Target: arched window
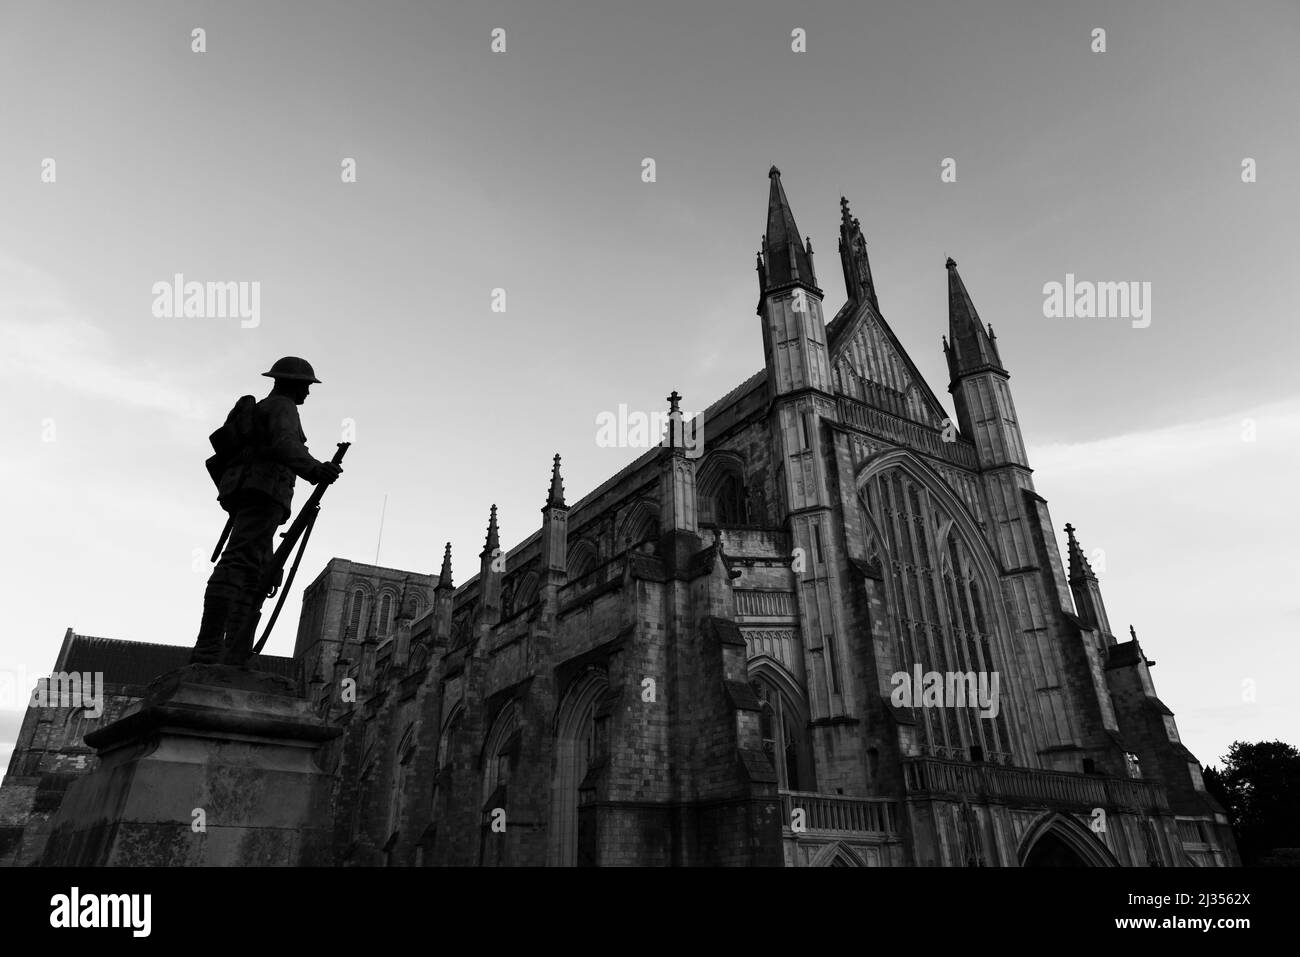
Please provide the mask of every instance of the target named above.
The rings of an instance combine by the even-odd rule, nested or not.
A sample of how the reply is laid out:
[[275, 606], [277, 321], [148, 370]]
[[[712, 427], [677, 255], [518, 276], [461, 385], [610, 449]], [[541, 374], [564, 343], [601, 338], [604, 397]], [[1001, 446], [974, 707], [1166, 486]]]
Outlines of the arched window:
[[592, 571], [596, 565], [596, 549], [589, 541], [580, 540], [571, 547], [567, 558], [567, 574], [568, 580], [573, 581]]
[[475, 631], [474, 615], [472, 610], [467, 610], [453, 619], [451, 639], [451, 649], [455, 650], [471, 642], [474, 637]]
[[459, 729], [464, 710], [463, 704], [458, 703], [445, 723], [440, 736], [435, 761], [435, 771], [441, 772], [450, 760], [450, 748], [452, 739]]
[[575, 866], [578, 858], [578, 827], [579, 787], [598, 757], [599, 749], [595, 716], [597, 704], [608, 689], [608, 680], [602, 671], [591, 669], [571, 682], [557, 711], [555, 753], [555, 766], [552, 784], [552, 814], [549, 835], [549, 865], [554, 866]]
[[923, 672], [974, 674], [991, 691], [991, 674], [999, 671], [997, 716], [984, 718], [977, 700], [961, 707], [920, 707], [917, 701], [913, 711], [924, 754], [948, 758], [1008, 761], [1012, 750], [1006, 719], [1009, 678], [992, 651], [999, 645], [996, 620], [987, 606], [979, 565], [941, 501], [905, 469], [895, 468], [875, 473], [863, 486], [864, 502], [889, 558], [884, 561], [897, 667], [910, 675], [918, 664]]
[[529, 607], [536, 602], [537, 596], [539, 579], [535, 572], [529, 571], [523, 577], [515, 593], [515, 607], [516, 611]]
[[517, 702], [510, 702], [502, 710], [495, 720], [487, 738], [482, 756], [483, 776], [482, 798], [485, 814], [491, 809], [486, 806], [489, 802], [502, 799], [511, 779], [514, 762], [517, 756], [520, 737], [518, 707]]
[[501, 616], [503, 620], [513, 616], [515, 609], [515, 581], [511, 580], [503, 585], [501, 596]]
[[[483, 866], [510, 866], [510, 851], [507, 839], [510, 817], [514, 810], [510, 806], [510, 786], [519, 756], [521, 737], [518, 701], [513, 701], [506, 704], [496, 718], [486, 739], [481, 758], [483, 773], [479, 863]], [[505, 814], [506, 831], [501, 831], [494, 826], [501, 818]]]
[[751, 673], [751, 685], [761, 705], [760, 724], [763, 749], [772, 762], [777, 774], [779, 790], [810, 791], [815, 789], [812, 762], [812, 750], [807, 727], [808, 721], [806, 709], [787, 692], [782, 690], [768, 674], [761, 670]]
[[620, 523], [614, 551], [621, 551], [635, 546], [657, 534], [658, 523], [657, 512], [644, 500], [640, 500], [627, 510]]
[[745, 491], [743, 480], [739, 474], [733, 472], [727, 474], [722, 480], [714, 497], [714, 520], [717, 525], [724, 526], [744, 525], [747, 521]]
[[346, 639], [353, 639], [358, 636], [362, 620], [363, 608], [365, 600], [365, 590], [358, 588], [352, 593], [350, 608], [347, 619], [346, 634]]
[[379, 618], [377, 624], [377, 634], [381, 636], [388, 634], [390, 630], [391, 622], [391, 614], [393, 602], [393, 596], [390, 592], [386, 592], [381, 596], [379, 614]]
[[397, 767], [396, 781], [390, 796], [386, 832], [394, 837], [400, 829], [402, 809], [406, 790], [408, 786], [413, 768], [411, 763], [415, 753], [414, 730], [414, 722], [406, 727], [396, 751]]
[[745, 525], [749, 522], [747, 492], [744, 477], [744, 459], [738, 454], [729, 450], [719, 450], [706, 457], [697, 474], [697, 494], [701, 505], [700, 522], [707, 525], [726, 526]]

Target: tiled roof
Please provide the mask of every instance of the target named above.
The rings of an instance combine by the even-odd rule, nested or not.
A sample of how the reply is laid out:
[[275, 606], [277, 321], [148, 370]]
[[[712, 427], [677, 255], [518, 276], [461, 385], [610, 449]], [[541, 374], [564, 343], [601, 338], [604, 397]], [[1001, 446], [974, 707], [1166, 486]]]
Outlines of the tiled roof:
[[[189, 663], [192, 647], [119, 640], [74, 634], [59, 670], [67, 672], [100, 672], [105, 682], [132, 685], [146, 685], [158, 676], [185, 666]], [[250, 663], [251, 669], [281, 675], [292, 679], [296, 677], [296, 661], [291, 657], [255, 655]]]

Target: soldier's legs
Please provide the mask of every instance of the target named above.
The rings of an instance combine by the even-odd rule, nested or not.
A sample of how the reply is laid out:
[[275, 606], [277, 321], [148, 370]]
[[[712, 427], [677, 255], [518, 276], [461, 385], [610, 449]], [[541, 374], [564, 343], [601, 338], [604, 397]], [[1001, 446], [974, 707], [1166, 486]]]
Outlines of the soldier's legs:
[[[270, 558], [275, 530], [283, 520], [283, 511], [279, 505], [264, 497], [248, 498], [232, 511], [232, 530], [218, 563], [208, 582], [205, 594], [203, 619], [191, 662], [210, 663], [220, 660], [252, 613], [259, 609], [264, 596], [255, 594], [262, 569]], [[249, 655], [245, 651], [236, 663], [241, 664]]]
[[284, 510], [270, 499], [259, 499], [240, 510], [230, 538], [240, 535], [240, 549], [232, 565], [231, 573], [237, 581], [237, 589], [232, 601], [227, 621], [224, 662], [243, 666], [252, 653], [253, 635], [266, 594], [257, 587], [264, 569], [272, 560], [275, 531], [284, 520]]
[[234, 597], [234, 589], [210, 578], [205, 591], [203, 613], [199, 633], [190, 658], [190, 664], [204, 664], [215, 663], [220, 660], [224, 647], [223, 637], [231, 603]]

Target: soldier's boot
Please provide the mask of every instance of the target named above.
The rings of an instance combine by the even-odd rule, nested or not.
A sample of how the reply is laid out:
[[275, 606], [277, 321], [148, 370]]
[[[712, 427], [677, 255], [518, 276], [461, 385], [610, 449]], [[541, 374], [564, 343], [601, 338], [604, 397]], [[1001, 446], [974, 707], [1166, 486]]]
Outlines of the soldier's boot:
[[205, 594], [200, 630], [190, 657], [190, 664], [214, 664], [220, 662], [224, 649], [223, 638], [231, 610], [231, 595], [226, 589], [210, 585]]
[[250, 601], [247, 595], [242, 594], [231, 604], [231, 615], [226, 632], [225, 652], [222, 660], [223, 664], [246, 668], [251, 657], [260, 604]]

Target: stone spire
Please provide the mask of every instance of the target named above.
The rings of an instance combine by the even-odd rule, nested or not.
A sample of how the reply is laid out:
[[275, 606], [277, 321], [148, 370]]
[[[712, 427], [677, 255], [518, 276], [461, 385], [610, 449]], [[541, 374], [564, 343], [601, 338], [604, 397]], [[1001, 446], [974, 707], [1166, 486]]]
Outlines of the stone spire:
[[949, 257], [946, 262], [949, 290], [949, 335], [944, 347], [951, 378], [954, 382], [973, 372], [989, 370], [1006, 374], [989, 331], [982, 324], [968, 292], [956, 268], [956, 262]]
[[553, 459], [553, 467], [550, 486], [547, 501], [543, 508], [543, 511], [552, 507], [567, 508], [564, 499], [564, 489], [560, 469], [561, 457], [557, 452]]
[[491, 558], [493, 554], [499, 547], [499, 534], [497, 516], [497, 505], [492, 503], [484, 550], [480, 554], [481, 558]]
[[1108, 646], [1116, 642], [1111, 631], [1098, 580], [1076, 536], [1074, 527], [1068, 523], [1065, 528], [1068, 537], [1067, 546], [1069, 569], [1068, 581], [1079, 617], [1101, 633], [1104, 643]]
[[446, 542], [438, 583], [435, 590], [454, 589], [452, 570], [452, 565], [451, 542]]
[[1075, 529], [1070, 523], [1065, 526], [1068, 538], [1067, 546], [1069, 569], [1069, 581], [1073, 582], [1086, 580], [1097, 581], [1095, 574], [1075, 535]]
[[494, 503], [491, 508], [485, 546], [480, 555], [480, 580], [479, 595], [483, 613], [480, 619], [480, 625], [491, 627], [500, 621], [502, 580], [505, 572], [505, 555], [500, 549], [497, 515], [497, 507]]
[[434, 610], [433, 631], [435, 643], [444, 645], [450, 642], [451, 628], [451, 621], [455, 590], [452, 575], [451, 542], [446, 542], [438, 583], [435, 587], [433, 605]]
[[557, 452], [554, 457], [551, 480], [547, 503], [542, 509], [541, 554], [541, 564], [547, 583], [561, 584], [566, 579], [567, 561], [567, 516], [568, 508], [564, 500], [564, 491], [560, 470], [561, 458]]
[[848, 297], [858, 303], [869, 302], [879, 311], [866, 245], [859, 220], [851, 215], [848, 200], [842, 196], [840, 200], [841, 214], [839, 250]]
[[817, 288], [810, 252], [811, 248], [807, 240], [802, 241], [782, 185], [779, 170], [774, 166], [769, 170], [770, 186], [767, 225], [759, 265], [761, 291], [764, 295], [771, 290], [795, 284], [801, 284], [821, 297], [821, 290]]

